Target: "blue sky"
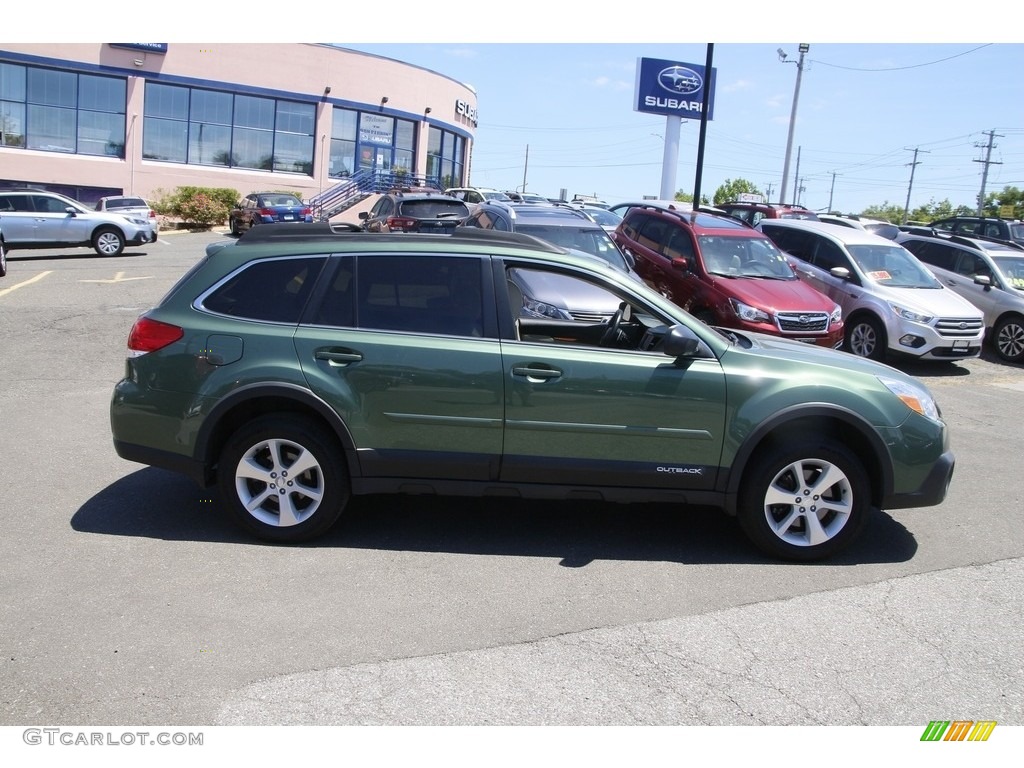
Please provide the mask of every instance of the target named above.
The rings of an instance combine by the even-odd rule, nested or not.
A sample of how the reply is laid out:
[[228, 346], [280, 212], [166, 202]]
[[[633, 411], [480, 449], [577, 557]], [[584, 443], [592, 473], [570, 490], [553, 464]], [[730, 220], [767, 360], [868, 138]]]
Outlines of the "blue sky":
[[[859, 212], [869, 205], [887, 203], [903, 207], [910, 192], [910, 209], [941, 199], [974, 207], [981, 188], [989, 134], [994, 132], [985, 192], [1024, 185], [1024, 88], [1020, 76], [1024, 59], [1024, 43], [817, 43], [811, 30], [806, 38], [715, 44], [712, 58], [718, 77], [713, 119], [707, 129], [702, 191], [709, 198], [726, 179], [747, 179], [777, 199], [782, 177], [789, 121], [797, 73], [797, 64], [780, 62], [777, 49], [782, 48], [795, 63], [799, 41], [809, 42], [800, 88], [787, 195], [792, 200], [799, 151], [800, 202], [810, 208]], [[632, 110], [637, 58], [646, 57], [703, 65], [707, 57], [706, 43], [515, 43], [465, 42], [339, 43], [345, 47], [406, 61], [472, 85], [478, 94], [479, 119], [470, 180], [476, 185], [509, 189], [523, 187], [546, 196], [585, 193], [614, 202], [660, 194], [665, 118]], [[675, 188], [694, 191], [699, 122], [683, 123]]]
[[[1024, 36], [1019, 31], [1019, 3], [991, 0], [979, 8], [941, 14], [915, 3], [869, 0], [827, 8], [805, 5], [789, 11], [762, 1], [734, 0], [720, 9], [708, 4], [600, 4], [518, 0], [514, 3], [429, 3], [422, 0], [391, 0], [381, 8], [308, 0], [287, 14], [239, 14], [237, 7], [179, 0], [172, 12], [162, 13], [152, 36], [173, 42], [313, 42], [311, 35], [329, 34], [333, 43], [422, 66], [474, 86], [481, 114], [472, 160], [472, 183], [502, 188], [523, 187], [544, 195], [593, 193], [612, 203], [660, 193], [665, 118], [632, 111], [635, 70], [640, 56], [704, 65], [711, 40], [717, 77], [714, 119], [708, 125], [701, 192], [710, 197], [726, 179], [747, 179], [776, 198], [781, 185], [799, 42], [810, 43], [801, 83], [787, 195], [792, 200], [799, 151], [800, 202], [811, 208], [859, 212], [869, 205], [886, 203], [913, 207], [947, 199], [955, 205], [976, 206], [990, 133], [995, 133], [985, 192], [1024, 186]], [[28, 19], [12, 20], [5, 29], [12, 38], [47, 41], [134, 38], [139, 32], [137, 21], [123, 16], [99, 21], [91, 13], [79, 20], [66, 13], [57, 24], [28, 26]], [[697, 156], [698, 122], [682, 125], [675, 187], [693, 192]], [[787, 52], [792, 62], [779, 62], [778, 48]]]

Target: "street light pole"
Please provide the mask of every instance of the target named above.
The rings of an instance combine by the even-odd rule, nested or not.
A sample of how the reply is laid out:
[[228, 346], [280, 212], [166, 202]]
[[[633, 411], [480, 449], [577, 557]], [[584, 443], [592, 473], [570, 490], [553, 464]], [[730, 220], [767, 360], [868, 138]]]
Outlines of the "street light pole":
[[787, 59], [787, 55], [781, 48], [777, 50], [780, 60], [784, 63], [795, 63], [797, 67], [797, 74], [791, 112], [785, 156], [782, 182], [780, 190], [780, 203], [784, 203], [789, 173], [796, 116], [805, 55], [809, 50], [809, 44], [799, 44], [799, 58], [797, 62], [793, 62]]

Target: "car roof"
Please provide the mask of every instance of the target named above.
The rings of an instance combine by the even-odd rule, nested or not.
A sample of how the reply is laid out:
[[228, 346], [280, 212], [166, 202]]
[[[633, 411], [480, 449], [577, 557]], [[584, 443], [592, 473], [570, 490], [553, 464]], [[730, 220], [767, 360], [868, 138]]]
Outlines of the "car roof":
[[1013, 254], [1018, 254], [1024, 251], [1024, 246], [1005, 240], [976, 235], [960, 235], [941, 230], [919, 227], [912, 227], [900, 232], [895, 241], [902, 242], [910, 239], [925, 241], [933, 240], [954, 244], [984, 252], [998, 252], [1002, 255]]
[[630, 208], [625, 217], [632, 216], [636, 210], [646, 210], [661, 213], [678, 219], [687, 225], [697, 234], [753, 234], [757, 237], [766, 237], [762, 233], [758, 232], [747, 223], [727, 215], [721, 215], [700, 209], [696, 210], [679, 209], [658, 201], [645, 201]]
[[829, 222], [798, 219], [766, 219], [759, 221], [755, 228], [768, 227], [789, 228], [812, 231], [844, 244], [878, 244], [899, 245], [895, 241], [859, 228], [837, 226]]

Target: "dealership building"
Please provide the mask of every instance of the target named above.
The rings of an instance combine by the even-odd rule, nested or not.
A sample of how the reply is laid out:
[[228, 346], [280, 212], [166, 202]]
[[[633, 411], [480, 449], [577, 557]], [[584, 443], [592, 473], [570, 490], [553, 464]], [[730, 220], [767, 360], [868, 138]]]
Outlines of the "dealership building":
[[391, 59], [324, 44], [217, 44], [157, 43], [33, 44], [0, 43], [0, 188], [33, 187], [60, 192], [90, 205], [103, 195], [130, 194], [153, 198], [182, 186], [230, 187], [242, 196], [258, 190], [291, 191], [309, 200], [356, 177], [396, 178], [443, 186], [466, 184], [477, 115], [476, 94], [472, 87], [439, 73]]

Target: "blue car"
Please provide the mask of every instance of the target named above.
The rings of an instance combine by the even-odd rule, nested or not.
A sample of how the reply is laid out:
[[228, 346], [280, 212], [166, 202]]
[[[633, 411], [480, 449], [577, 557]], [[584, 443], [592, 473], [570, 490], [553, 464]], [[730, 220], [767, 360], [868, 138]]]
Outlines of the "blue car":
[[229, 214], [229, 227], [232, 235], [238, 235], [258, 224], [280, 222], [313, 222], [312, 209], [296, 196], [288, 193], [268, 192], [256, 192], [248, 195], [236, 204]]

